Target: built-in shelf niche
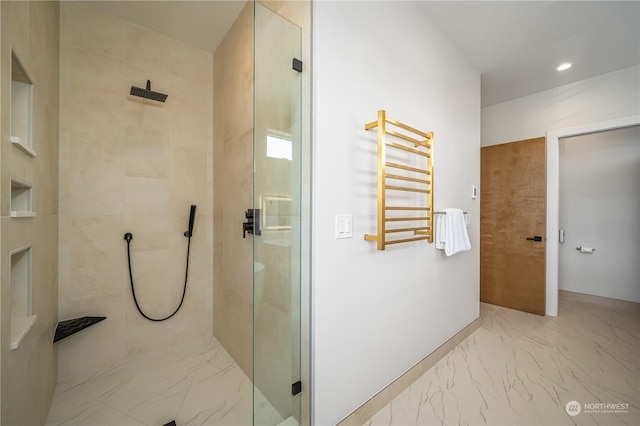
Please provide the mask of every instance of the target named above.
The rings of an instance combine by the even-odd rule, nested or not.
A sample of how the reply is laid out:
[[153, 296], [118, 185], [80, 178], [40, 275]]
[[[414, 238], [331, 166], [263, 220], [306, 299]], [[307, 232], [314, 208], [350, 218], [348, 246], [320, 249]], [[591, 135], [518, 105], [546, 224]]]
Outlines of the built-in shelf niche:
[[11, 252], [10, 300], [11, 323], [10, 338], [10, 349], [17, 349], [34, 324], [37, 318], [32, 311], [32, 251], [31, 246], [27, 246], [15, 250]]
[[36, 153], [33, 148], [32, 139], [32, 112], [33, 90], [33, 84], [27, 73], [14, 53], [12, 51], [11, 80], [11, 117], [10, 121], [11, 141], [13, 145], [31, 157], [36, 157]]
[[12, 178], [11, 181], [11, 198], [10, 213], [11, 217], [32, 217], [36, 216], [36, 212], [33, 211], [32, 200], [32, 185], [27, 182]]

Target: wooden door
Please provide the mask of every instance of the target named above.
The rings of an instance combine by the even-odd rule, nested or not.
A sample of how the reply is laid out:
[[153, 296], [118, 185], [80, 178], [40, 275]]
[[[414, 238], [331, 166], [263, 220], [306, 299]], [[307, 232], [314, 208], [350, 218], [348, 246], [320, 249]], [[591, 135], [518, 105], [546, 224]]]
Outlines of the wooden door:
[[545, 314], [545, 202], [546, 186], [545, 137], [481, 148], [481, 208], [480, 231], [480, 301], [541, 315]]

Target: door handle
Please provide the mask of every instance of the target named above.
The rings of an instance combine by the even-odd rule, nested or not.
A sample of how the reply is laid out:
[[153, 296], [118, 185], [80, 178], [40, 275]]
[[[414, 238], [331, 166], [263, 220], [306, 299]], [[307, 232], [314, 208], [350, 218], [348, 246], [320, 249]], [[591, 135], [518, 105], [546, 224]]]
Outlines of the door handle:
[[526, 240], [538, 242], [540, 242], [542, 241], [542, 237], [540, 236], [536, 236], [532, 237], [527, 237]]

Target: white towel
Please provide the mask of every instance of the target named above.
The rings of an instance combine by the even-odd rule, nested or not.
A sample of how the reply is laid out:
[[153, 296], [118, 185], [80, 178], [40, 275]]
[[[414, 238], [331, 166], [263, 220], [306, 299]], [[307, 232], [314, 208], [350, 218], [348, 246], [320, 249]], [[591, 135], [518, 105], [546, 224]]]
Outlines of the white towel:
[[448, 208], [444, 210], [445, 214], [443, 219], [444, 227], [440, 226], [441, 230], [440, 235], [442, 234], [442, 229], [444, 228], [444, 248], [446, 256], [451, 256], [459, 252], [471, 250], [470, 240], [469, 239], [464, 216], [464, 212], [460, 209], [454, 208]]
[[434, 227], [435, 245], [436, 249], [444, 250], [445, 246], [445, 219], [443, 214], [436, 214], [435, 217], [435, 229]]

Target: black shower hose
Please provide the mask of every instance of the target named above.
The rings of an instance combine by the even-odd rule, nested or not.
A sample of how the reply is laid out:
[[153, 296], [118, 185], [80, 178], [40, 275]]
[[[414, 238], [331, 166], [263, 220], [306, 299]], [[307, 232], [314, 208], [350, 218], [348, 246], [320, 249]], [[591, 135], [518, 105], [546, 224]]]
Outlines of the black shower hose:
[[187, 253], [185, 273], [185, 278], [182, 297], [178, 306], [175, 311], [166, 317], [157, 319], [158, 318], [151, 318], [143, 312], [138, 302], [135, 291], [132, 273], [130, 247], [130, 243], [133, 237], [131, 233], [126, 233], [124, 237], [127, 243], [127, 252], [129, 273], [132, 295], [137, 309], [142, 316], [148, 320], [156, 322], [159, 322], [167, 320], [173, 317], [180, 309], [183, 304], [185, 298], [187, 286], [189, 262], [190, 246], [191, 236], [187, 231], [185, 235], [188, 239]]

